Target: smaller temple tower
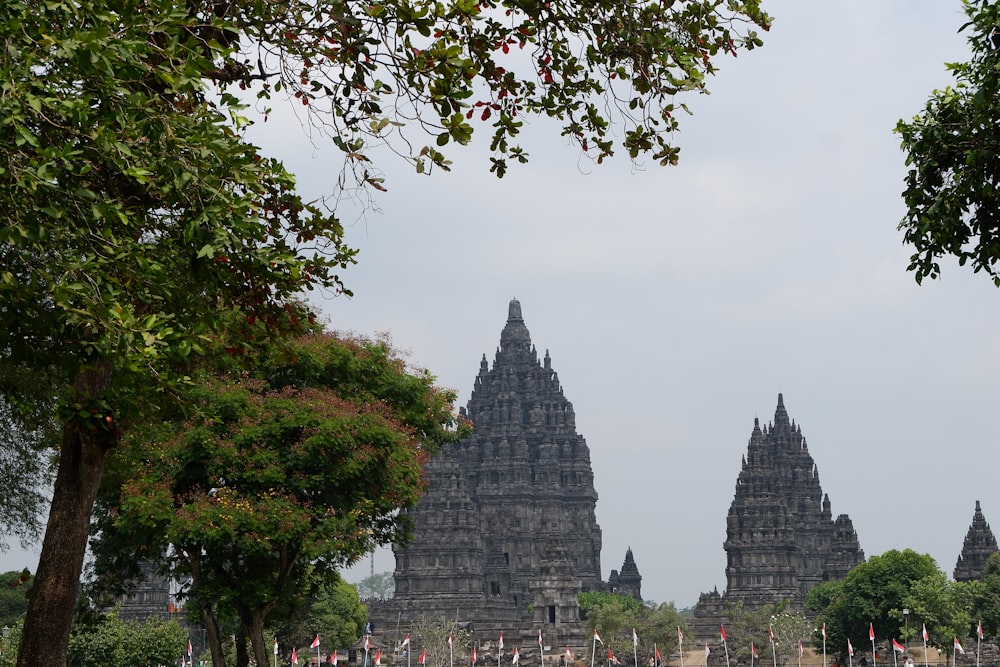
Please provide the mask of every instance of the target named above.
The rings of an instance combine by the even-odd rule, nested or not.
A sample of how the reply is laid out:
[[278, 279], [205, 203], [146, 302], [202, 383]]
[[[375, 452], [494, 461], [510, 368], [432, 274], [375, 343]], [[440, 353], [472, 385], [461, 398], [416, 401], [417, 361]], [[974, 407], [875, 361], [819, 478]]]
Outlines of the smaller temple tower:
[[629, 596], [641, 602], [641, 584], [642, 578], [634, 559], [633, 553], [630, 547], [626, 551], [625, 559], [620, 572], [616, 570], [612, 570], [609, 577], [608, 586], [610, 592], [625, 596]]
[[953, 575], [955, 582], [961, 582], [981, 579], [987, 560], [991, 555], [999, 550], [997, 541], [989, 525], [984, 518], [979, 499], [975, 503], [975, 509], [973, 519], [964, 541], [963, 547], [958, 557]]

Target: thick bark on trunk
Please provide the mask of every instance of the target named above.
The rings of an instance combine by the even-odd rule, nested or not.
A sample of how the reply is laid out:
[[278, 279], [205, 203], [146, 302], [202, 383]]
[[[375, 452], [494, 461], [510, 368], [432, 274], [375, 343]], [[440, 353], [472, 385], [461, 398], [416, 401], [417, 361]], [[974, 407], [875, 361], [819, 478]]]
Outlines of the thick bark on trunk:
[[88, 423], [75, 420], [65, 424], [57, 472], [48, 521], [37, 570], [31, 592], [18, 653], [17, 667], [33, 667], [40, 664], [52, 667], [64, 667], [67, 663], [67, 648], [89, 534], [91, 512], [97, 495], [107, 453], [112, 445], [113, 435], [99, 429], [95, 432], [87, 430]]
[[[89, 534], [91, 513], [98, 492], [107, 454], [117, 441], [117, 428], [111, 415], [94, 414], [90, 420], [75, 416], [64, 422], [59, 461], [48, 520], [37, 569], [29, 600], [17, 657], [17, 667], [30, 667], [41, 664], [51, 667], [65, 667], [67, 663], [67, 648]], [[74, 395], [83, 405], [91, 402], [110, 386], [113, 367], [109, 360], [100, 360], [79, 373], [74, 381]]]
[[214, 613], [209, 609], [203, 607], [201, 611], [202, 621], [206, 631], [206, 637], [209, 645], [213, 667], [224, 667], [225, 663], [220, 628]]
[[268, 647], [263, 635], [264, 621], [264, 614], [258, 610], [254, 610], [251, 614], [247, 628], [254, 656], [258, 666], [262, 665], [266, 667], [271, 665], [274, 657], [273, 652], [273, 643], [269, 652]]

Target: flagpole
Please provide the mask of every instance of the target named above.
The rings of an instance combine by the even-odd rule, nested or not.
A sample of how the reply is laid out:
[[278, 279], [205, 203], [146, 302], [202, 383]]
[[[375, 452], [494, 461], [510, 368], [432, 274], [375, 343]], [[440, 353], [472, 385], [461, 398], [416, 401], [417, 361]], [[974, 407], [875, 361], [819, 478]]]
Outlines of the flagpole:
[[634, 639], [636, 639], [633, 643], [633, 647], [634, 661], [635, 667], [638, 667], [637, 652], [637, 636], [633, 629], [633, 635]]
[[980, 651], [982, 635], [982, 625], [980, 620], [977, 629], [977, 654], [976, 667], [980, 667]]
[[596, 654], [596, 650], [597, 632], [595, 627], [592, 643], [592, 655], [590, 665], [590, 667], [593, 667], [595, 659]]
[[726, 667], [730, 667], [730, 661], [728, 651], [727, 641], [725, 637], [724, 630], [723, 626], [723, 633], [722, 640], [723, 642], [726, 661]]
[[684, 662], [683, 639], [683, 635], [679, 626], [678, 627], [679, 650], [680, 660], [680, 667], [684, 667]]
[[450, 663], [450, 667], [454, 667], [453, 639], [453, 636], [450, 632], [449, 637], [449, 645]]
[[897, 659], [896, 654], [897, 652], [894, 645], [893, 648], [893, 652], [892, 650], [893, 656], [893, 667], [897, 667]]
[[877, 667], [877, 663], [875, 647], [875, 636], [872, 622], [870, 624], [870, 638], [872, 646], [873, 654], [872, 666]]
[[777, 667], [776, 662], [776, 649], [774, 637], [773, 633], [773, 629], [769, 624], [769, 636], [772, 649], [773, 666]]
[[657, 658], [658, 652], [656, 643], [654, 641], [654, 667], [659, 667]]
[[826, 641], [826, 637], [825, 622], [823, 625], [822, 635], [823, 643], [822, 641], [823, 659], [823, 667], [827, 667]]
[[[278, 645], [277, 638], [275, 638], [273, 655], [274, 653], [273, 659], [274, 667], [277, 667], [278, 651]], [[978, 667], [978, 663], [977, 666]]]

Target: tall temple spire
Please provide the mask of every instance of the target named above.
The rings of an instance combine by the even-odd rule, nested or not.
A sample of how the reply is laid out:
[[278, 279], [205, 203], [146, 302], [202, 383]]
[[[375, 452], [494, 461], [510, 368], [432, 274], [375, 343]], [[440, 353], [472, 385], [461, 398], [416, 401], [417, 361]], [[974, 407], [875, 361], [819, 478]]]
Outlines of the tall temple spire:
[[[478, 628], [511, 626], [517, 619], [529, 622], [579, 623], [577, 597], [580, 591], [605, 590], [600, 563], [602, 535], [595, 513], [597, 497], [588, 444], [576, 431], [573, 404], [564, 396], [547, 349], [541, 362], [524, 321], [520, 301], [511, 300], [492, 369], [484, 356], [464, 413], [475, 424], [471, 436], [445, 448], [426, 468], [427, 492], [411, 515], [417, 528], [409, 546], [395, 545], [397, 596], [379, 619], [407, 627], [417, 616], [439, 613], [442, 617], [467, 619]], [[459, 566], [462, 590], [455, 589], [450, 572]], [[466, 532], [460, 537], [453, 531], [461, 526], [449, 513], [459, 512]], [[486, 597], [468, 593], [478, 587]], [[524, 619], [525, 609], [534, 609], [530, 618]]]
[[825, 580], [842, 578], [850, 568], [862, 562], [864, 557], [849, 518], [833, 520], [828, 496], [822, 492], [815, 463], [805, 446], [801, 428], [790, 421], [784, 404], [783, 395], [779, 393], [774, 423], [762, 431], [756, 418], [727, 521], [727, 538], [724, 544], [728, 562], [726, 599], [731, 602], [741, 600], [753, 609], [767, 603], [788, 600], [799, 607], [809, 590]]
[[959, 555], [953, 575], [956, 582], [981, 579], [988, 558], [994, 553], [998, 551], [998, 543], [989, 525], [986, 521], [981, 509], [980, 501], [976, 499], [973, 519], [964, 541], [962, 550]]

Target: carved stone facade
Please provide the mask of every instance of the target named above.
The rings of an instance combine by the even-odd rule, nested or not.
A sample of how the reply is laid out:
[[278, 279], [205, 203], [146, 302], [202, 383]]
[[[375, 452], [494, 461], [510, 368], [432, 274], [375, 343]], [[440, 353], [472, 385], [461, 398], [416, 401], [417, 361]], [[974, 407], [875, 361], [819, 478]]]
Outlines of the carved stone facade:
[[144, 621], [150, 618], [168, 618], [174, 612], [174, 605], [171, 594], [169, 580], [157, 572], [153, 564], [144, 560], [140, 565], [141, 576], [134, 590], [122, 597], [118, 615], [124, 620]]
[[748, 608], [758, 608], [766, 604], [789, 601], [793, 609], [801, 610], [805, 594], [822, 581], [842, 579], [850, 569], [865, 560], [850, 518], [845, 514], [833, 519], [829, 497], [821, 489], [817, 467], [810, 454], [800, 427], [790, 420], [783, 402], [783, 397], [780, 393], [773, 423], [762, 428], [756, 418], [727, 519], [727, 536], [724, 546], [727, 556], [727, 589], [721, 597], [717, 592], [702, 594], [696, 609], [694, 627], [707, 635], [715, 633], [727, 603], [742, 601]]
[[976, 500], [973, 519], [964, 541], [963, 547], [958, 557], [953, 576], [955, 581], [961, 582], [981, 579], [988, 558], [999, 550], [997, 541], [981, 510], [980, 501]]
[[641, 601], [641, 584], [642, 578], [637, 568], [631, 548], [629, 547], [626, 552], [625, 559], [620, 572], [616, 570], [612, 570], [609, 577], [608, 586], [609, 591], [620, 595], [629, 596]]
[[[381, 619], [381, 626], [406, 629], [418, 616], [438, 616], [472, 623], [475, 631], [520, 630], [526, 636], [541, 629], [547, 636], [554, 631], [562, 644], [573, 634], [582, 633], [577, 596], [580, 591], [608, 589], [602, 580], [600, 560], [602, 534], [595, 515], [597, 497], [588, 444], [576, 431], [573, 406], [565, 397], [547, 350], [540, 361], [522, 316], [520, 302], [512, 300], [491, 369], [484, 354], [467, 408], [461, 411], [475, 424], [472, 436], [446, 448], [426, 466], [427, 491], [410, 516], [414, 522], [414, 539], [407, 547], [394, 546], [396, 594], [394, 600], [372, 607], [371, 614]], [[629, 581], [638, 596], [640, 579], [637, 568]]]

